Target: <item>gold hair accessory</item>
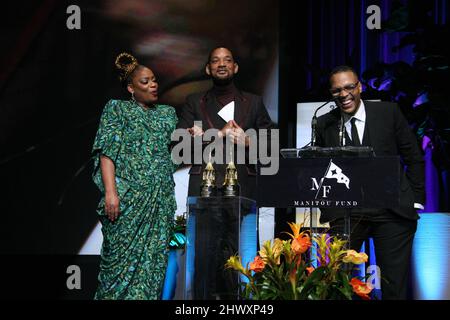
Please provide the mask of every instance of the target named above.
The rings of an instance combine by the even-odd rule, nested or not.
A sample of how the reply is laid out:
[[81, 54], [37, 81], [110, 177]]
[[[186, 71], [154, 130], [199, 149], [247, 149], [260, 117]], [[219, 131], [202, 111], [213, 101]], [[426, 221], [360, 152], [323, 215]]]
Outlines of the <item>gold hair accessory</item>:
[[136, 58], [130, 54], [125, 52], [119, 54], [116, 59], [115, 62], [116, 67], [122, 72], [119, 78], [121, 81], [125, 81], [138, 65], [138, 62]]

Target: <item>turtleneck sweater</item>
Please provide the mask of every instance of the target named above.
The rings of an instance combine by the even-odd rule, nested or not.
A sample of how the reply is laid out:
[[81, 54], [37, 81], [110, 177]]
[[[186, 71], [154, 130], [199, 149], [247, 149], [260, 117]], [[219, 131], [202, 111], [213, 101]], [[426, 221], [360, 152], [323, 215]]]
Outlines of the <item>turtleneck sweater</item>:
[[235, 100], [235, 93], [236, 89], [233, 82], [230, 83], [225, 85], [219, 85], [215, 84], [212, 89], [212, 92], [215, 96], [220, 105], [224, 106], [231, 102]]

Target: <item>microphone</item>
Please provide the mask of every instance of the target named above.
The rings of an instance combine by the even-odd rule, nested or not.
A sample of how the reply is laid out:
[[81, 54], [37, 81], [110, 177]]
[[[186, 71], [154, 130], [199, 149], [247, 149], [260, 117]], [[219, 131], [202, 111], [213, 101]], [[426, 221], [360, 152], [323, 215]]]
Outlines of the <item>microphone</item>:
[[312, 118], [311, 125], [312, 132], [311, 133], [311, 147], [314, 147], [316, 144], [316, 135], [317, 117], [317, 112], [323, 107], [329, 103], [336, 100], [337, 98], [338, 97], [333, 97], [327, 101], [316, 109]]
[[339, 126], [339, 142], [340, 146], [345, 146], [346, 143], [345, 138], [345, 130], [344, 119], [342, 115], [341, 116]]

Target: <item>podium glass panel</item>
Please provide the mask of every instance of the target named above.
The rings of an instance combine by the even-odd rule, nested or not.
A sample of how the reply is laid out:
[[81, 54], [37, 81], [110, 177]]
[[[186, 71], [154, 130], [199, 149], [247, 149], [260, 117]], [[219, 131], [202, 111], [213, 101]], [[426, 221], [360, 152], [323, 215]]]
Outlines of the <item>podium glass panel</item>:
[[239, 275], [233, 270], [225, 269], [226, 262], [230, 256], [237, 254], [241, 256], [243, 266], [252, 261], [257, 252], [257, 220], [256, 201], [243, 197], [188, 197], [188, 212], [186, 232], [187, 241], [186, 246], [185, 282], [184, 300], [210, 300], [237, 299], [239, 290]]

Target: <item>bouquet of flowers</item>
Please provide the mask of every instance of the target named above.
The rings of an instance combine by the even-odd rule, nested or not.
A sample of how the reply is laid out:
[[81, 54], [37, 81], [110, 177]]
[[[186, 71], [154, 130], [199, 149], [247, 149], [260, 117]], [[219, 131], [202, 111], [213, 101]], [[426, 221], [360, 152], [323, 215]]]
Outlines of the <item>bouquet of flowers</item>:
[[[311, 237], [308, 231], [301, 231], [302, 224], [288, 223], [293, 233], [289, 233], [290, 240], [282, 240], [277, 238], [272, 241], [266, 241], [253, 262], [244, 267], [239, 256], [235, 255], [230, 257], [225, 266], [238, 271], [246, 281], [241, 282], [241, 295], [244, 299], [263, 300], [270, 299], [293, 300], [324, 300], [328, 299], [337, 300], [344, 299], [351, 300], [355, 294], [363, 299], [370, 299], [369, 294], [372, 288], [361, 279], [351, 276], [352, 265], [357, 265], [367, 261], [368, 257], [365, 253], [358, 253], [353, 250], [345, 250], [346, 241], [324, 233]], [[315, 242], [316, 252], [310, 257], [310, 249]]]

